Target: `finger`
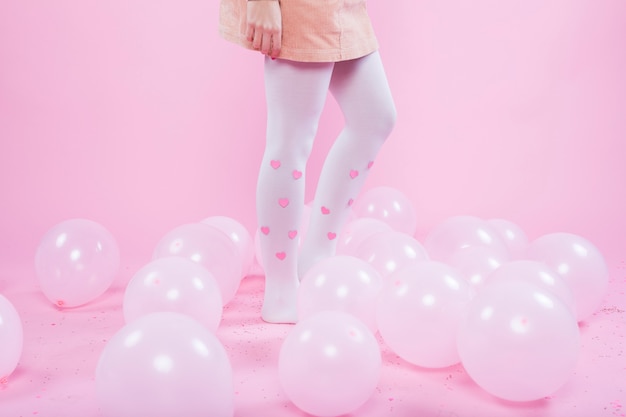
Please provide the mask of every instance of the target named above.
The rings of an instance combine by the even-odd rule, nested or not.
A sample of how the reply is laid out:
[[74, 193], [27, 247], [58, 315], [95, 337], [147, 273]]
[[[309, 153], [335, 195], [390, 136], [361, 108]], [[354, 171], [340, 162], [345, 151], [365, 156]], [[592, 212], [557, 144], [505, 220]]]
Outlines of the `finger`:
[[252, 45], [255, 50], [259, 50], [261, 46], [262, 38], [262, 32], [260, 31], [255, 31], [254, 36], [252, 43]]
[[279, 33], [275, 34], [272, 38], [271, 56], [274, 58], [278, 56], [280, 52], [282, 45], [281, 40], [282, 36], [280, 31]]
[[252, 42], [254, 38], [254, 36], [255, 30], [253, 25], [249, 24], [247, 25], [246, 38], [249, 42]]
[[272, 46], [272, 36], [266, 33], [265, 33], [262, 40], [261, 47], [261, 52], [266, 55], [269, 54], [271, 46]]

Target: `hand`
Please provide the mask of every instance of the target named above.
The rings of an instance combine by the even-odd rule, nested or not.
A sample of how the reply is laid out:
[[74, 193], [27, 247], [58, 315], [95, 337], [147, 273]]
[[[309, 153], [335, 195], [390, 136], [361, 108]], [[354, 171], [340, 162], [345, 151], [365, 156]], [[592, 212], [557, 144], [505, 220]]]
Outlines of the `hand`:
[[251, 42], [254, 49], [259, 50], [262, 54], [267, 55], [273, 58], [277, 57], [281, 49], [282, 27], [282, 21], [279, 0], [251, 0], [247, 2], [247, 29], [246, 38]]

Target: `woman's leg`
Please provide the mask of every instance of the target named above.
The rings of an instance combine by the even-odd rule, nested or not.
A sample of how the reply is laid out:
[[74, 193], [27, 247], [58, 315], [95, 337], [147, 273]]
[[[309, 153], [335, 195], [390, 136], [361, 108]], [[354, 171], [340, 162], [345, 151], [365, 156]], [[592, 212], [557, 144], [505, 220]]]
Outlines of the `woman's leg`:
[[267, 120], [266, 147], [259, 174], [257, 189], [257, 210], [262, 260], [266, 276], [262, 317], [265, 321], [277, 323], [294, 323], [297, 319], [297, 290], [299, 282], [297, 271], [298, 253], [298, 231], [304, 206], [305, 168], [311, 151], [319, 120], [326, 99], [333, 68], [333, 63], [303, 63], [265, 58], [265, 82], [267, 106]]
[[367, 56], [353, 60], [335, 63], [330, 86], [330, 90], [341, 108], [345, 118], [345, 126], [331, 149], [323, 166], [317, 188], [308, 231], [300, 253], [299, 272], [301, 280], [309, 268], [318, 261], [335, 254], [336, 240], [349, 214], [350, 207], [356, 198], [380, 148], [392, 130], [396, 119], [396, 111], [379, 54], [375, 52]]

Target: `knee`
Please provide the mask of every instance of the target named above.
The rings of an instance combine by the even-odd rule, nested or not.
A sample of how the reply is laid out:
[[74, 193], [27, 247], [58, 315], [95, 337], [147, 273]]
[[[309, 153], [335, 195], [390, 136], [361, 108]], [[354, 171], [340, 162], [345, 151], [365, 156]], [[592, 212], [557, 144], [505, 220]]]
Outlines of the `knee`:
[[375, 106], [377, 107], [375, 111], [369, 113], [369, 115], [361, 120], [360, 126], [358, 127], [363, 133], [377, 141], [384, 142], [393, 130], [396, 124], [397, 116], [397, 112], [394, 104], [392, 102], [385, 105]]
[[312, 127], [306, 131], [268, 132], [266, 140], [265, 154], [266, 158], [271, 158], [279, 159], [288, 166], [298, 167], [306, 165], [312, 150], [315, 135], [316, 127]]
[[393, 102], [391, 105], [387, 106], [385, 110], [380, 113], [379, 119], [377, 123], [377, 129], [380, 135], [385, 139], [388, 137], [393, 130], [396, 124], [397, 118], [397, 111]]

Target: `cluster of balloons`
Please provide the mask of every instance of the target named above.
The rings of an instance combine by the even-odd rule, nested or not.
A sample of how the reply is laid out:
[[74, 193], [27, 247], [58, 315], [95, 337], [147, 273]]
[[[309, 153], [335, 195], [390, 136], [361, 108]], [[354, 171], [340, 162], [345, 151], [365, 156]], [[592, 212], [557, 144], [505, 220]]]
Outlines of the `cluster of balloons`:
[[[96, 386], [99, 402], [105, 417], [129, 417], [141, 414], [232, 417], [234, 410], [234, 390], [231, 364], [223, 346], [215, 335], [222, 318], [223, 306], [234, 298], [242, 278], [247, 274], [254, 257], [252, 238], [246, 229], [232, 218], [217, 216], [199, 222], [182, 225], [166, 233], [157, 244], [151, 261], [137, 271], [128, 284], [124, 295], [123, 308], [126, 324], [106, 345], [101, 355], [96, 372]], [[126, 377], [130, 371], [133, 377]]]
[[[578, 322], [586, 319], [599, 307], [608, 285], [608, 271], [601, 253], [587, 240], [571, 233], [550, 233], [530, 242], [522, 229], [511, 221], [500, 219], [487, 220], [472, 216], [450, 217], [432, 229], [422, 244], [414, 237], [416, 225], [414, 212], [407, 198], [398, 190], [381, 187], [364, 193], [354, 205], [354, 216], [341, 233], [336, 256], [317, 263], [302, 277], [298, 302], [299, 321], [295, 334], [314, 334], [337, 325], [338, 317], [327, 318], [326, 325], [309, 324], [309, 320], [319, 320], [317, 314], [341, 311], [351, 315], [363, 323], [370, 333], [379, 332], [387, 346], [406, 361], [425, 368], [442, 368], [461, 363], [471, 378], [481, 387], [493, 395], [510, 401], [531, 401], [551, 395], [568, 381], [575, 370], [580, 347]], [[315, 381], [303, 377], [294, 393], [292, 374], [283, 366], [279, 371], [286, 392], [299, 407], [314, 415], [336, 415], [356, 409], [362, 403], [355, 400], [350, 410], [338, 408], [330, 412], [331, 395], [322, 394]], [[324, 371], [326, 380], [337, 380], [350, 391], [362, 389], [361, 394], [372, 393], [356, 383], [366, 378], [361, 373], [363, 365], [352, 362], [354, 379], [347, 382], [325, 368], [321, 358], [330, 362], [337, 359], [323, 350], [335, 345], [329, 342], [312, 354], [300, 336], [300, 344], [284, 342], [283, 351], [301, 350], [298, 356], [303, 363], [312, 364], [318, 373]], [[325, 411], [315, 411], [321, 402], [325, 405]]]
[[[406, 361], [425, 368], [444, 368], [460, 362], [477, 385], [498, 397], [514, 401], [530, 401], [552, 394], [569, 379], [575, 368], [580, 346], [578, 324], [598, 309], [608, 285], [608, 272], [602, 255], [587, 239], [568, 233], [550, 233], [530, 242], [521, 228], [508, 220], [455, 215], [435, 227], [422, 243], [414, 237], [417, 225], [416, 213], [407, 197], [396, 188], [380, 187], [364, 192], [354, 204], [351, 219], [338, 237], [337, 255], [317, 263], [302, 277], [298, 297], [299, 321], [285, 339], [280, 351], [278, 374], [286, 394], [295, 405], [312, 415], [327, 416], [346, 414], [361, 406], [375, 391], [381, 368], [380, 348], [374, 335], [378, 331], [387, 346]], [[259, 264], [258, 243], [241, 224], [231, 218], [218, 216], [172, 229], [156, 244], [153, 259], [136, 272], [127, 286], [123, 302], [125, 325], [108, 343], [101, 355], [96, 374], [98, 398], [105, 416], [130, 416], [139, 413], [233, 416], [232, 370], [226, 352], [214, 334], [221, 321], [223, 306], [232, 300], [243, 277]], [[119, 269], [119, 251], [111, 234], [95, 222], [77, 219], [58, 224], [44, 236], [36, 254], [36, 270], [44, 296], [59, 307], [73, 307], [89, 302], [106, 291]], [[0, 318], [5, 309], [0, 301]]]
[[[160, 239], [154, 250], [152, 259], [135, 273], [126, 287], [123, 302], [123, 311], [126, 324], [106, 345], [100, 357], [96, 373], [97, 398], [104, 416], [168, 415], [181, 414], [192, 416], [232, 416], [234, 411], [234, 395], [231, 366], [224, 347], [214, 334], [221, 322], [223, 305], [233, 299], [242, 277], [246, 275], [254, 258], [252, 238], [246, 229], [233, 219], [216, 215], [197, 223], [186, 224], [173, 229]], [[102, 226], [92, 221], [81, 219], [72, 219], [56, 225], [43, 238], [38, 248], [35, 261], [38, 280], [45, 296], [60, 308], [80, 306], [97, 298], [109, 288], [119, 269], [119, 250], [111, 234]]]

